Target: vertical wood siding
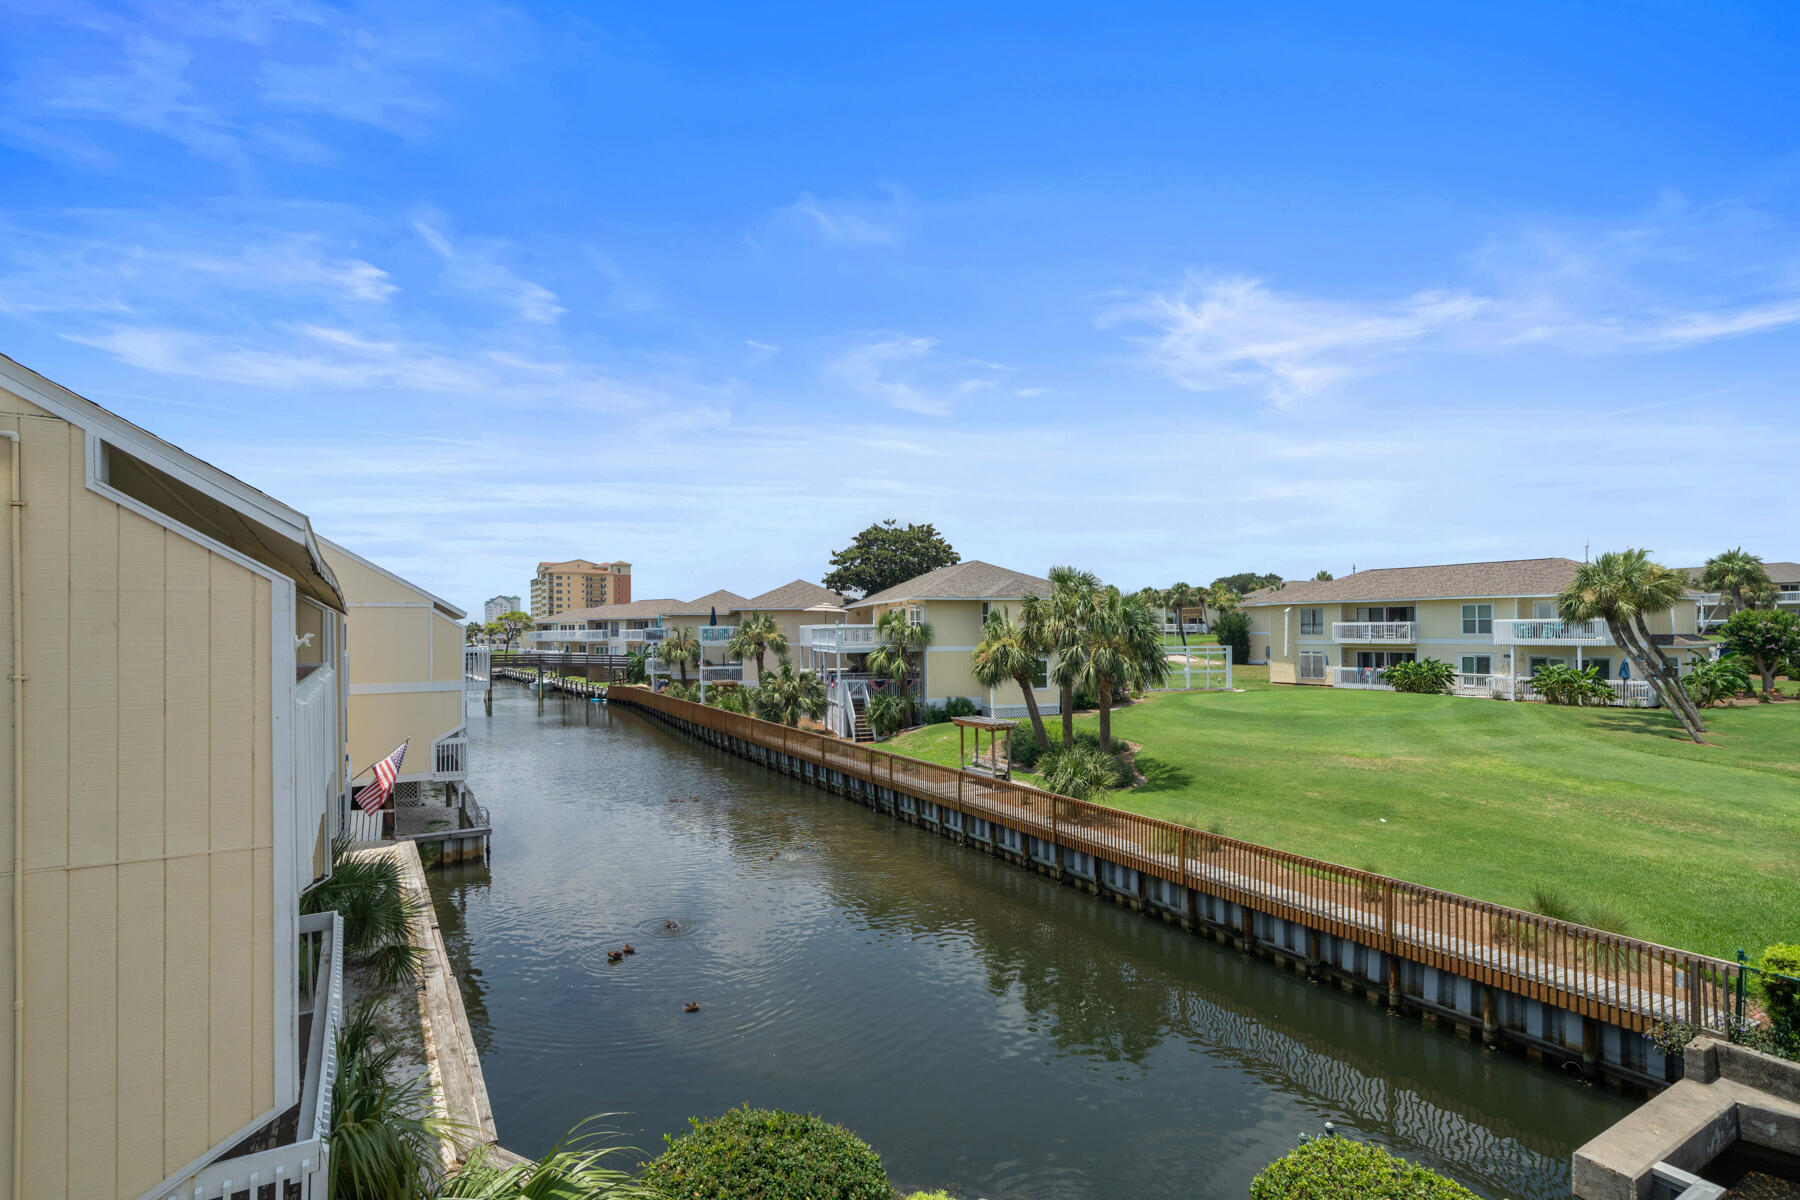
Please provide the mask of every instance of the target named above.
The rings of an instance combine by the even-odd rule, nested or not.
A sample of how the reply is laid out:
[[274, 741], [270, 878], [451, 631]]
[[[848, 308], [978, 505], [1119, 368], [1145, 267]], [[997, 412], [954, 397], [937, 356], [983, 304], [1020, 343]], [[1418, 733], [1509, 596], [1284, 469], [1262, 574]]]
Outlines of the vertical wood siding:
[[[274, 1027], [287, 1011], [275, 1005], [270, 640], [274, 597], [269, 580], [88, 490], [83, 432], [0, 390], [0, 425], [23, 437], [26, 787], [13, 797], [9, 738], [0, 742], [0, 988], [9, 992], [12, 806], [22, 803], [25, 828], [25, 1190], [32, 1199], [135, 1197], [275, 1107]], [[11, 1078], [11, 1005], [0, 1005], [0, 1080]], [[0, 544], [0, 612], [11, 605], [6, 548]], [[8, 1146], [0, 1145], [0, 1197], [9, 1186]], [[0, 659], [10, 659], [10, 612], [5, 612]], [[0, 688], [0, 705], [11, 719], [11, 689]]]

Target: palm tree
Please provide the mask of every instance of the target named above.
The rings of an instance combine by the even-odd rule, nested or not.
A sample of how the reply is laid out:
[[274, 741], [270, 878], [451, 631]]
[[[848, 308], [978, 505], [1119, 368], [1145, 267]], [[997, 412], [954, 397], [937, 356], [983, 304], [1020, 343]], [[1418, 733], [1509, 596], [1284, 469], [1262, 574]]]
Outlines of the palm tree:
[[1643, 584], [1639, 560], [1645, 557], [1641, 551], [1606, 552], [1580, 565], [1557, 599], [1558, 616], [1566, 622], [1604, 620], [1612, 640], [1638, 667], [1640, 673], [1695, 741], [1703, 741], [1704, 728], [1690, 713], [1690, 708], [1669, 698], [1664, 676], [1651, 665], [1649, 652], [1638, 643], [1636, 630], [1631, 625]]
[[911, 680], [922, 673], [914, 668], [915, 655], [920, 657], [933, 640], [933, 631], [928, 622], [911, 622], [907, 610], [896, 608], [885, 613], [875, 621], [882, 642], [867, 656], [868, 671], [891, 680], [906, 697], [903, 703], [909, 719], [918, 699], [911, 694]]
[[728, 651], [740, 660], [750, 658], [754, 660], [759, 682], [765, 672], [765, 652], [772, 652], [785, 659], [789, 650], [789, 640], [771, 615], [752, 612], [741, 620], [736, 633], [728, 645]]
[[584, 1132], [585, 1121], [547, 1154], [533, 1161], [507, 1163], [496, 1160], [489, 1145], [477, 1145], [462, 1164], [442, 1184], [439, 1200], [573, 1200], [638, 1200], [650, 1194], [627, 1172], [606, 1164], [608, 1156], [625, 1151], [623, 1147], [603, 1145], [604, 1135], [595, 1129]]
[[1184, 610], [1195, 605], [1199, 592], [1191, 585], [1184, 582], [1177, 582], [1164, 591], [1160, 602], [1173, 610], [1181, 645], [1185, 648], [1187, 644], [1185, 635]]
[[1049, 741], [1033, 688], [1033, 679], [1043, 658], [1042, 647], [1030, 641], [1025, 628], [1013, 620], [1005, 610], [991, 612], [984, 626], [982, 639], [972, 655], [972, 670], [977, 681], [990, 688], [1011, 680], [1020, 688], [1039, 746], [1048, 749]]
[[1156, 614], [1137, 596], [1126, 596], [1108, 587], [1087, 610], [1087, 618], [1077, 636], [1081, 654], [1080, 683], [1095, 692], [1099, 706], [1098, 734], [1101, 751], [1111, 753], [1110, 721], [1114, 692], [1120, 688], [1132, 689], [1165, 681], [1168, 673], [1167, 653]]
[[1045, 781], [1049, 791], [1083, 801], [1102, 802], [1114, 779], [1114, 762], [1108, 755], [1086, 744], [1072, 744], [1059, 749], [1046, 765]]
[[828, 706], [824, 685], [816, 673], [807, 670], [795, 671], [790, 661], [782, 659], [774, 672], [756, 689], [753, 702], [759, 718], [797, 727], [802, 714], [815, 720], [824, 716]]
[[666, 664], [678, 666], [681, 682], [684, 687], [688, 682], [688, 667], [700, 663], [703, 651], [696, 632], [692, 627], [677, 626], [669, 628], [661, 641], [656, 644], [656, 657]]
[[1060, 565], [1051, 567], [1048, 576], [1051, 587], [1049, 596], [1026, 595], [1022, 600], [1021, 611], [1028, 641], [1049, 649], [1051, 656], [1049, 678], [1058, 685], [1063, 745], [1073, 744], [1074, 695], [1081, 669], [1081, 658], [1076, 637], [1085, 620], [1085, 613], [1099, 591], [1099, 578], [1091, 572], [1071, 566]]
[[1242, 597], [1226, 583], [1216, 583], [1207, 590], [1206, 597], [1215, 613], [1222, 614], [1236, 610]]
[[1770, 582], [1761, 557], [1746, 552], [1741, 546], [1707, 559], [1702, 571], [1701, 585], [1709, 591], [1728, 592], [1732, 598], [1734, 612], [1745, 608], [1745, 591], [1755, 591]]
[[1685, 574], [1649, 560], [1647, 551], [1628, 551], [1630, 566], [1629, 581], [1634, 629], [1648, 653], [1651, 667], [1660, 674], [1664, 690], [1673, 702], [1684, 707], [1696, 727], [1704, 731], [1704, 722], [1698, 708], [1681, 683], [1678, 667], [1654, 641], [1645, 614], [1667, 612], [1683, 599], [1691, 583]]

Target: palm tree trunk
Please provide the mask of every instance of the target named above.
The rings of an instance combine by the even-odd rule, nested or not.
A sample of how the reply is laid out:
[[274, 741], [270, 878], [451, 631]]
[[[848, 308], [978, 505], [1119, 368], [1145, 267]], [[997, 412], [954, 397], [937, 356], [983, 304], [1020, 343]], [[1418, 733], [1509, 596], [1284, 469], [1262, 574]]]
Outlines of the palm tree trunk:
[[1062, 733], [1062, 745], [1068, 746], [1073, 744], [1074, 734], [1074, 690], [1071, 684], [1059, 684]]
[[1108, 678], [1103, 678], [1098, 681], [1101, 686], [1098, 701], [1099, 705], [1098, 728], [1100, 747], [1103, 753], [1111, 753], [1112, 745], [1110, 734], [1110, 721], [1112, 705], [1113, 689], [1112, 681]]
[[1049, 746], [1048, 736], [1032, 686], [1030, 675], [1023, 674], [1015, 677], [1015, 681], [1022, 690], [1027, 711], [1040, 747], [1047, 750]]
[[1184, 612], [1183, 606], [1177, 605], [1175, 609], [1176, 620], [1180, 642], [1185, 651], [1187, 644], [1185, 633]]
[[1609, 614], [1605, 620], [1614, 643], [1634, 661], [1654, 691], [1658, 694], [1689, 736], [1697, 743], [1703, 743], [1703, 732], [1689, 716], [1686, 710], [1673, 704], [1663, 695], [1664, 687], [1662, 680], [1649, 663], [1647, 657], [1636, 643], [1634, 633], [1614, 616]]
[[1675, 700], [1684, 706], [1696, 727], [1704, 731], [1704, 719], [1681, 683], [1678, 669], [1666, 654], [1655, 643], [1642, 613], [1633, 613], [1635, 629], [1654, 660], [1653, 665], [1660, 671], [1667, 690]]
[[1631, 647], [1642, 662], [1647, 681], [1670, 710], [1676, 714], [1690, 734], [1704, 733], [1704, 725], [1673, 673], [1664, 669], [1660, 651], [1649, 638], [1641, 616], [1634, 614], [1635, 625], [1621, 622], [1621, 632], [1631, 640]]

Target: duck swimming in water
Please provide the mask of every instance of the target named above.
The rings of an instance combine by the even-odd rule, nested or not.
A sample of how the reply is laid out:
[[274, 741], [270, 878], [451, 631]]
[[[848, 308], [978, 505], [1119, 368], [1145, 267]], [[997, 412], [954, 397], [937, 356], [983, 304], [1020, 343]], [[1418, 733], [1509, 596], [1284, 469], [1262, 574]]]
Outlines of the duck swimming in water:
[[625, 944], [622, 948], [622, 953], [626, 955], [632, 955], [636, 953], [634, 947], [629, 944]]
[[611, 963], [616, 963], [622, 960], [624, 954], [620, 951], [614, 950], [607, 952], [607, 960]]
[[698, 1012], [700, 1008], [699, 1004], [696, 1002], [688, 1002], [684, 1007], [684, 1011], [688, 1013]]

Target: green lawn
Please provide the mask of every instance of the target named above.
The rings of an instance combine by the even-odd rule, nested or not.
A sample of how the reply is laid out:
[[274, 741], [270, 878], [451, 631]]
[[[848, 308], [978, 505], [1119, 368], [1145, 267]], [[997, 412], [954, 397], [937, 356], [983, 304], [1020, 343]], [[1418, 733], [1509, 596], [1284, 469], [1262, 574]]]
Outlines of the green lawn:
[[[1114, 712], [1114, 735], [1142, 745], [1137, 761], [1148, 782], [1110, 797], [1114, 805], [1255, 842], [1498, 902], [1530, 907], [1536, 886], [1563, 896], [1578, 916], [1651, 940], [1726, 957], [1776, 941], [1800, 941], [1800, 703], [1709, 710], [1710, 746], [1683, 741], [1673, 720], [1657, 710], [1561, 709], [1542, 704], [1269, 685], [1261, 668], [1237, 668], [1240, 693], [1171, 693]], [[958, 751], [954, 726], [913, 730], [886, 745], [897, 752], [954, 765]]]

